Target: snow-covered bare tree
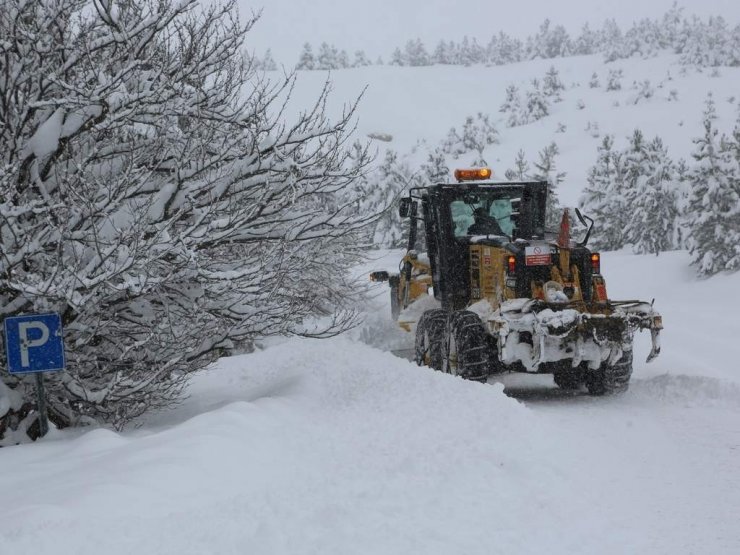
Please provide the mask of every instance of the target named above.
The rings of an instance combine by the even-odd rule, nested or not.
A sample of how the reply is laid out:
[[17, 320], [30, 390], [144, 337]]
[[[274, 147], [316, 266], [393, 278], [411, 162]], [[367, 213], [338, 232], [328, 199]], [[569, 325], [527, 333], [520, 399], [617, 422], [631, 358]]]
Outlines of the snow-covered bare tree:
[[[230, 349], [268, 335], [298, 333], [318, 335], [340, 332], [353, 322], [353, 312], [347, 303], [345, 265], [357, 250], [352, 235], [369, 218], [351, 216], [351, 183], [366, 170], [367, 150], [350, 158], [347, 140], [353, 128], [353, 106], [331, 123], [324, 114], [328, 84], [313, 104], [289, 122], [282, 113], [295, 80], [291, 75], [271, 84], [256, 73], [244, 45], [253, 21], [239, 23], [234, 2], [198, 7], [193, 0], [57, 0], [50, 2], [4, 1], [0, 17], [0, 316], [57, 310], [64, 318], [68, 370], [47, 379], [52, 421], [68, 426], [91, 419], [119, 426], [148, 410], [176, 402], [189, 375]], [[3, 375], [2, 380], [20, 401], [33, 399], [25, 379]]]

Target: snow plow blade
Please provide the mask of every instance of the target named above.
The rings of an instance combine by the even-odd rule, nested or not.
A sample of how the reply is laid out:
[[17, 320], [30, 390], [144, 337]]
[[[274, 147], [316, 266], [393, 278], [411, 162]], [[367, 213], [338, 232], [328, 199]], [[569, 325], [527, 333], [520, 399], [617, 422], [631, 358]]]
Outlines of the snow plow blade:
[[503, 303], [499, 309], [488, 318], [490, 330], [498, 339], [499, 356], [503, 363], [512, 363], [520, 359], [528, 372], [536, 371], [541, 363], [572, 359], [573, 367], [585, 362], [592, 368], [598, 368], [603, 361], [614, 361], [619, 359], [624, 351], [631, 350], [634, 331], [647, 329], [651, 331], [652, 347], [646, 362], [653, 360], [660, 352], [659, 334], [662, 327], [662, 318], [649, 303], [634, 301], [610, 302], [606, 304], [584, 306], [584, 303], [547, 303], [540, 300], [515, 299]]

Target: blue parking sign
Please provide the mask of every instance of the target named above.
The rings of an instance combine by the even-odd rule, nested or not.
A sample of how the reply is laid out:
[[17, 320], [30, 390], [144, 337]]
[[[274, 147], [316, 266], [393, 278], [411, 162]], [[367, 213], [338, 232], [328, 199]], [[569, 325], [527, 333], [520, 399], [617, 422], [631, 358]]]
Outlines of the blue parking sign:
[[36, 314], [5, 318], [4, 324], [8, 369], [11, 374], [20, 374], [63, 370], [65, 366], [65, 360], [61, 321], [59, 314]]

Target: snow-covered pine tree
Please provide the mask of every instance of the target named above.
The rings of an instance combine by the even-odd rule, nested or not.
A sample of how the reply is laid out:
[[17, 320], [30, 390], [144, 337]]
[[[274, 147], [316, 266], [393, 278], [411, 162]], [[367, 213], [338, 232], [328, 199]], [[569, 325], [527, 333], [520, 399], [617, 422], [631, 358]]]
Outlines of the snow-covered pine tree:
[[670, 9], [664, 14], [658, 29], [660, 41], [660, 47], [664, 49], [670, 49], [676, 51], [680, 44], [681, 29], [683, 18], [683, 7], [679, 6], [678, 2], [675, 0]]
[[337, 57], [338, 53], [335, 47], [330, 45], [326, 42], [322, 42], [319, 48], [319, 52], [317, 58], [316, 69], [321, 70], [331, 70], [339, 68]]
[[356, 50], [354, 56], [354, 60], [351, 67], [362, 67], [371, 65], [372, 63], [368, 58], [363, 50]]
[[492, 38], [487, 47], [487, 58], [492, 65], [504, 65], [517, 62], [522, 61], [523, 57], [523, 46], [521, 41], [513, 38], [503, 32], [500, 32]]
[[448, 167], [444, 150], [441, 148], [436, 148], [429, 152], [426, 162], [421, 165], [421, 169], [426, 180], [427, 184], [432, 184], [445, 183], [449, 181], [451, 174], [450, 168]]
[[[329, 83], [311, 106], [292, 121], [277, 120], [275, 105], [287, 100], [294, 78], [268, 84], [257, 78], [250, 59], [242, 54], [252, 21], [242, 24], [234, 15], [236, 1], [198, 7], [192, 2], [148, 0], [115, 3], [74, 0], [35, 2], [7, 0], [0, 11], [0, 66], [14, 69], [14, 79], [0, 79], [0, 305], [1, 316], [54, 311], [62, 315], [67, 346], [67, 371], [46, 378], [51, 420], [61, 426], [96, 420], [119, 426], [148, 410], [176, 403], [190, 375], [229, 350], [274, 334], [333, 334], [354, 322], [345, 267], [360, 253], [354, 236], [370, 215], [352, 216], [351, 185], [367, 166], [367, 149], [351, 158], [347, 148], [354, 107], [330, 123], [324, 112]], [[33, 405], [33, 388], [25, 378], [3, 374], [1, 379], [25, 403]], [[8, 416], [6, 401], [0, 398], [0, 421]]]
[[623, 77], [623, 69], [610, 69], [608, 72], [606, 90], [609, 91], [617, 91], [622, 89], [621, 81]]
[[559, 73], [555, 67], [551, 66], [543, 79], [543, 83], [542, 90], [545, 95], [553, 99], [553, 101], [558, 102], [562, 100], [561, 92], [565, 90], [565, 86], [560, 79]]
[[425, 66], [430, 65], [430, 58], [424, 45], [418, 37], [417, 39], [408, 41], [405, 47], [404, 56], [407, 65], [414, 66]]
[[604, 62], [612, 62], [623, 57], [622, 34], [621, 30], [614, 19], [607, 19], [604, 23], [600, 35], [600, 41], [601, 45], [600, 49], [604, 54]]
[[337, 62], [336, 69], [345, 69], [350, 67], [349, 56], [346, 50], [342, 49], [342, 50], [338, 52], [336, 58]]
[[562, 25], [558, 25], [551, 28], [551, 22], [547, 18], [541, 25], [536, 35], [532, 38], [528, 54], [530, 59], [548, 59], [558, 57], [562, 57], [570, 55], [572, 48], [570, 38], [566, 30]]
[[740, 160], [737, 155], [740, 148], [736, 142], [740, 132], [737, 125], [733, 138], [720, 137], [715, 125], [717, 118], [714, 102], [710, 95], [707, 101], [703, 119], [704, 135], [693, 140], [696, 147], [692, 155], [696, 162], [690, 174], [691, 194], [689, 201], [689, 215], [687, 224], [689, 229], [689, 247], [693, 263], [701, 275], [712, 275], [724, 270], [737, 271], [740, 267]]
[[506, 87], [505, 94], [505, 99], [498, 111], [505, 115], [507, 127], [514, 127], [527, 122], [522, 120], [523, 108], [520, 92], [517, 86], [511, 84]]
[[635, 252], [643, 254], [658, 254], [675, 248], [674, 235], [678, 216], [677, 193], [675, 167], [666, 150], [661, 139], [657, 136], [653, 141], [644, 145], [640, 153], [639, 164], [632, 176], [634, 180], [630, 185], [628, 200], [629, 219], [625, 230], [626, 240], [632, 244]]
[[397, 200], [405, 195], [411, 187], [423, 185], [423, 177], [417, 172], [413, 172], [407, 163], [399, 158], [398, 152], [388, 149], [385, 155], [383, 161], [371, 177], [372, 204], [366, 207], [367, 213], [375, 213], [380, 209], [385, 208], [377, 220], [373, 229], [372, 243], [379, 248], [401, 248], [407, 246], [408, 230], [397, 210]]
[[391, 56], [390, 65], [401, 66], [407, 65], [405, 58], [400, 48], [396, 47]]
[[451, 128], [443, 144], [443, 151], [452, 155], [456, 160], [460, 155], [472, 152], [476, 152], [477, 157], [472, 163], [477, 166], [485, 166], [486, 162], [483, 158], [483, 151], [489, 146], [498, 142], [498, 133], [488, 116], [479, 112], [475, 117], [468, 115], [460, 133], [455, 128]]
[[614, 150], [614, 138], [610, 135], [606, 135], [598, 149], [596, 164], [589, 169], [587, 180], [588, 185], [584, 188], [579, 204], [582, 210], [596, 221], [592, 245], [599, 250], [617, 250], [623, 247], [625, 242], [624, 232], [627, 222], [626, 200], [624, 194], [624, 184], [625, 176], [622, 158], [622, 154]]
[[520, 149], [517, 153], [514, 164], [516, 164], [514, 168], [505, 170], [505, 178], [510, 181], [525, 181], [529, 179], [530, 167], [526, 159], [526, 155], [523, 149]]
[[431, 60], [433, 64], [438, 64], [447, 65], [451, 63], [448, 47], [446, 41], [440, 40], [437, 45], [432, 56]]
[[559, 149], [556, 143], [552, 143], [539, 152], [539, 157], [538, 161], [534, 163], [534, 172], [531, 178], [538, 181], [547, 181], [547, 198], [546, 213], [547, 211], [546, 226], [548, 230], [556, 230], [562, 219], [562, 211], [557, 193], [557, 187], [564, 179], [567, 173], [563, 172], [558, 172], [555, 158], [559, 153]]
[[589, 83], [589, 88], [596, 88], [600, 87], [600, 84], [598, 76], [596, 72], [594, 72], [591, 77]]
[[591, 55], [596, 51], [598, 38], [597, 37], [597, 33], [591, 30], [589, 24], [587, 23], [582, 26], [580, 35], [574, 40], [573, 47], [573, 55]]
[[527, 90], [526, 97], [526, 104], [524, 110], [524, 117], [520, 118], [526, 123], [537, 121], [549, 115], [550, 107], [547, 97], [542, 90], [538, 79], [531, 80], [531, 88]]
[[260, 65], [259, 63], [260, 68], [264, 71], [275, 71], [278, 69], [275, 61], [272, 55], [271, 49], [268, 48], [265, 53], [264, 57], [262, 59]]
[[677, 205], [678, 215], [674, 231], [674, 243], [678, 249], [688, 249], [688, 241], [687, 243], [688, 232], [687, 223], [689, 218], [690, 182], [690, 169], [689, 165], [685, 159], [681, 158], [676, 164], [675, 176], [677, 188]]
[[299, 58], [299, 60], [296, 66], [296, 70], [311, 70], [315, 69], [316, 62], [313, 54], [312, 47], [310, 43], [306, 42], [303, 46], [303, 49]]

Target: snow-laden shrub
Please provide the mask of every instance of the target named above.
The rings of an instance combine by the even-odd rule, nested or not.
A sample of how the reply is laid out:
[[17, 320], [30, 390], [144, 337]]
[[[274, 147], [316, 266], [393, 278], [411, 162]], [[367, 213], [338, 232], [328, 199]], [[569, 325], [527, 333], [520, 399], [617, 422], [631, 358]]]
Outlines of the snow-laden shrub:
[[[353, 110], [330, 123], [323, 113], [328, 87], [296, 120], [284, 121], [280, 108], [292, 89], [293, 77], [272, 84], [256, 73], [250, 57], [242, 55], [246, 35], [254, 21], [241, 24], [234, 15], [235, 1], [209, 6], [166, 0], [123, 2], [72, 0], [41, 2], [7, 0], [0, 11], [0, 68], [13, 68], [13, 79], [0, 78], [0, 306], [3, 316], [56, 310], [63, 317], [68, 369], [47, 378], [51, 418], [60, 426], [95, 420], [119, 426], [150, 409], [176, 403], [190, 374], [232, 349], [249, 346], [254, 339], [274, 334], [338, 332], [352, 322], [353, 312], [341, 310], [347, 291], [345, 265], [358, 251], [352, 236], [369, 216], [353, 216], [350, 211], [355, 193], [350, 186], [368, 163], [365, 150], [352, 158], [346, 146]], [[26, 379], [3, 375], [2, 380], [25, 400], [34, 399]], [[308, 326], [315, 316], [325, 316], [322, 327]]]

